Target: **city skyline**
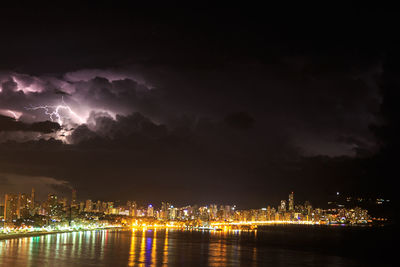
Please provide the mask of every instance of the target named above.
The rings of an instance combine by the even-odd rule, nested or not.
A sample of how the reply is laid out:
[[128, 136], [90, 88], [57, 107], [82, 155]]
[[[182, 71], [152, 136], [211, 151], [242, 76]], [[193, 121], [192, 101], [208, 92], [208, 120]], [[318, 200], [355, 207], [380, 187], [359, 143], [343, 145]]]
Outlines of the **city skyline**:
[[[157, 200], [145, 199], [140, 200], [133, 197], [121, 199], [115, 199], [105, 196], [101, 198], [94, 198], [87, 196], [82, 196], [82, 194], [78, 194], [76, 189], [69, 189], [66, 191], [37, 192], [32, 186], [31, 193], [23, 192], [19, 192], [17, 189], [12, 192], [0, 193], [0, 203], [4, 203], [6, 195], [36, 195], [35, 199], [38, 201], [46, 201], [49, 195], [56, 195], [63, 199], [66, 199], [75, 203], [88, 200], [108, 202], [106, 201], [116, 201], [120, 203], [130, 201], [134, 201], [143, 205], [146, 204], [155, 204], [165, 202], [167, 200], [158, 201]], [[337, 201], [339, 198], [343, 201], [347, 202], [359, 200], [378, 202], [381, 200], [389, 203], [391, 200], [381, 194], [377, 195], [365, 194], [354, 194], [335, 191], [336, 192], [331, 192], [322, 199], [317, 200], [314, 199], [314, 203], [322, 207], [326, 207], [331, 203]], [[268, 195], [264, 201], [256, 206], [261, 206], [266, 203], [269, 203], [278, 206], [283, 206], [287, 209], [293, 209], [294, 205], [294, 200], [291, 205], [290, 199], [294, 191], [289, 191], [289, 197], [285, 200], [282, 199], [274, 201], [268, 200]], [[251, 208], [255, 206], [242, 205], [239, 200], [230, 200], [222, 202], [205, 199], [195, 203], [201, 205], [209, 203], [232, 204], [232, 201], [237, 205], [239, 205], [243, 208]], [[193, 204], [192, 200], [178, 201], [168, 200], [170, 202], [176, 203], [183, 206], [189, 204]], [[297, 196], [300, 202], [307, 202], [310, 200], [310, 196], [303, 195], [299, 196], [297, 193]], [[38, 193], [40, 193], [41, 197], [37, 197]]]
[[[129, 216], [135, 218], [153, 218], [159, 220], [196, 220], [200, 218], [207, 221], [233, 221], [233, 215], [239, 212], [254, 212], [264, 214], [262, 215], [251, 215], [254, 221], [318, 221], [315, 216], [324, 212], [343, 214], [354, 212], [360, 213], [365, 223], [372, 222], [371, 218], [375, 219], [376, 215], [367, 215], [368, 211], [360, 208], [361, 200], [352, 201], [350, 197], [346, 197], [346, 202], [341, 202], [339, 198], [339, 192], [337, 192], [335, 201], [327, 203], [332, 205], [327, 209], [323, 209], [313, 206], [308, 199], [302, 204], [295, 201], [294, 192], [289, 192], [287, 200], [281, 200], [279, 205], [276, 206], [268, 204], [261, 208], [243, 209], [234, 204], [211, 204], [205, 205], [189, 204], [182, 207], [174, 205], [166, 201], [160, 203], [162, 205], [146, 204], [138, 204], [136, 201], [130, 200], [126, 202], [116, 201], [104, 201], [87, 199], [83, 201], [77, 200], [77, 194], [76, 190], [72, 190], [71, 198], [58, 198], [57, 195], [50, 193], [45, 201], [37, 201], [35, 198], [35, 189], [32, 188], [30, 196], [24, 193], [14, 194], [6, 194], [4, 204], [0, 206], [3, 211], [0, 215], [4, 224], [12, 225], [17, 220], [25, 220], [37, 215], [46, 216], [61, 222], [69, 219], [69, 223], [81, 214], [94, 213], [125, 216]], [[376, 204], [382, 204], [386, 205], [391, 201], [387, 199], [376, 199]], [[208, 217], [197, 215], [197, 209], [202, 215], [205, 210]], [[377, 218], [378, 221], [385, 220], [389, 218]], [[341, 215], [343, 219], [347, 216]], [[329, 219], [328, 223], [333, 219]]]

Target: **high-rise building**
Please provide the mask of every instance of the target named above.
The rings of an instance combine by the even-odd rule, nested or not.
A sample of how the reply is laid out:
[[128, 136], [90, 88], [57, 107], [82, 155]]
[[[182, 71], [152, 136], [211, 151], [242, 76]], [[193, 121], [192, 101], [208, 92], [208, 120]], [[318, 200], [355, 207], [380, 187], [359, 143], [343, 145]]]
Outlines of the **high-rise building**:
[[53, 217], [59, 217], [62, 209], [60, 204], [59, 203], [57, 195], [53, 194], [48, 194], [47, 205], [47, 212], [48, 216]]
[[79, 207], [79, 213], [80, 213], [84, 212], [85, 208], [85, 202], [80, 202]]
[[169, 208], [169, 215], [168, 213], [169, 217], [167, 217], [171, 220], [175, 220], [177, 215], [177, 208], [173, 208], [175, 207], [171, 205]]
[[77, 206], [77, 193], [75, 189], [73, 189], [72, 192], [71, 203], [71, 207], [73, 207]]
[[11, 222], [16, 219], [18, 218], [18, 199], [19, 199], [18, 195], [14, 194], [6, 194], [5, 197], [4, 214], [4, 218], [5, 222]]
[[289, 195], [289, 208], [288, 206], [289, 211], [294, 211], [294, 192], [291, 192]]
[[20, 218], [26, 218], [29, 216], [30, 206], [30, 200], [26, 194], [19, 194], [18, 199], [18, 206], [17, 217]]
[[93, 208], [92, 200], [88, 199], [87, 201], [86, 199], [85, 212], [91, 212]]
[[218, 208], [216, 204], [211, 204], [210, 207], [210, 218], [214, 220], [215, 218], [216, 220], [217, 216]]
[[94, 211], [97, 212], [101, 212], [101, 201], [99, 200], [95, 203], [94, 207], [95, 205]]
[[67, 198], [63, 197], [65, 198], [61, 198], [59, 202], [61, 208], [65, 211], [69, 210], [68, 209], [67, 200]]
[[311, 215], [312, 213], [312, 206], [310, 202], [309, 201], [305, 201], [305, 204], [304, 205], [305, 211], [307, 215]]
[[0, 204], [0, 219], [4, 219], [4, 204]]
[[285, 200], [281, 200], [280, 207], [280, 212], [286, 212], [286, 201]]
[[127, 205], [129, 212], [129, 216], [136, 216], [137, 210], [137, 203], [134, 201], [127, 201]]
[[170, 208], [170, 204], [166, 202], [162, 202], [161, 209], [161, 216], [163, 220], [164, 218], [164, 220], [169, 218]]
[[107, 202], [107, 209], [106, 213], [111, 214], [112, 214], [112, 213], [114, 206], [114, 202]]
[[267, 206], [267, 210], [266, 214], [267, 218], [268, 221], [272, 219], [271, 216], [271, 207], [269, 206]]
[[224, 210], [224, 219], [230, 219], [232, 208], [230, 205], [225, 205]]
[[102, 204], [101, 210], [102, 212], [107, 213], [107, 202], [102, 202], [101, 206]]
[[150, 205], [152, 204], [148, 205], [147, 214], [148, 217], [154, 217], [154, 209], [152, 205]]

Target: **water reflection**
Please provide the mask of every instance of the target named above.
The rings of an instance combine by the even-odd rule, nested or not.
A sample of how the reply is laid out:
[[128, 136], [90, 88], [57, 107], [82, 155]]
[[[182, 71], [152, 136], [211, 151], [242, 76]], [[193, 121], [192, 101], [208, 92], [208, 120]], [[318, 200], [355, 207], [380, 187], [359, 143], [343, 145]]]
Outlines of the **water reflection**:
[[129, 259], [128, 266], [134, 266], [135, 262], [135, 254], [136, 256], [135, 249], [135, 229], [132, 230], [132, 231], [130, 247], [129, 255]]
[[[134, 266], [141, 265], [145, 266], [180, 265], [196, 266], [200, 265], [217, 266], [243, 266], [274, 265], [288, 263], [306, 263], [310, 266], [332, 262], [342, 262], [343, 258], [330, 258], [326, 255], [312, 254], [308, 252], [279, 249], [270, 245], [261, 245], [259, 233], [251, 232], [227, 231], [216, 232], [202, 231], [185, 231], [166, 229], [145, 229], [143, 230], [106, 230], [44, 235], [40, 236], [6, 240], [0, 241], [0, 266], [55, 266], [59, 267], [68, 266]], [[269, 238], [264, 237], [263, 242]]]
[[142, 236], [140, 243], [140, 252], [139, 263], [145, 263], [145, 256], [144, 258], [145, 252], [145, 230], [144, 228], [141, 234]]
[[162, 263], [164, 264], [168, 264], [168, 239], [169, 241], [168, 236], [169, 230], [167, 229], [166, 228], [164, 241], [163, 254], [163, 258]]
[[152, 264], [156, 265], [157, 263], [157, 256], [156, 258], [157, 250], [157, 229], [155, 229], [153, 233], [152, 244], [152, 246], [150, 250], [151, 252], [151, 260]]

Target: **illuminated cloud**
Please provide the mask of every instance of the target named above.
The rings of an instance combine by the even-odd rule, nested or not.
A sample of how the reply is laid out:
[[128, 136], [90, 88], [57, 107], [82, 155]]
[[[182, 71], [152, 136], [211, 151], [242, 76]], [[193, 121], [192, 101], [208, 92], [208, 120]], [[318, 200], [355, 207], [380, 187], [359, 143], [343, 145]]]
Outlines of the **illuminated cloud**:
[[56, 122], [64, 126], [73, 127], [85, 123], [91, 112], [106, 112], [115, 118], [116, 114], [126, 115], [136, 111], [135, 104], [138, 100], [137, 95], [137, 91], [143, 90], [143, 92], [150, 90], [142, 83], [136, 81], [134, 75], [122, 72], [99, 70], [83, 70], [65, 74], [63, 78], [47, 76], [31, 76], [31, 75], [8, 72], [0, 73], [0, 115], [7, 116], [29, 123], [48, 120]]

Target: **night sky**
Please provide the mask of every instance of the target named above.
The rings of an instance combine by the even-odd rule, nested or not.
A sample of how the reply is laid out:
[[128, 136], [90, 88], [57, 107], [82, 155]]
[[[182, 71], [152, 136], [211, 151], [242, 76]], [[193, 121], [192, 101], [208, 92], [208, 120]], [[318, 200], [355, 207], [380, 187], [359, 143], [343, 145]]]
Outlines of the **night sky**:
[[[168, 201], [175, 204], [235, 203], [243, 207], [262, 207], [286, 198], [289, 191], [295, 191], [296, 199], [321, 201], [338, 191], [351, 195], [367, 195], [389, 198], [395, 193], [392, 185], [398, 177], [396, 158], [399, 145], [398, 132], [399, 67], [394, 55], [397, 31], [394, 24], [399, 14], [376, 7], [350, 6], [317, 6], [317, 12], [306, 6], [283, 7], [271, 6], [198, 6], [194, 8], [175, 7], [171, 4], [144, 6], [113, 5], [109, 2], [63, 6], [41, 5], [3, 7], [0, 16], [0, 193], [29, 191], [33, 185], [42, 196], [51, 191], [70, 196], [70, 188], [77, 188], [79, 199], [134, 200], [145, 203]], [[69, 106], [74, 114], [65, 109], [60, 109], [60, 121], [37, 106]]]

